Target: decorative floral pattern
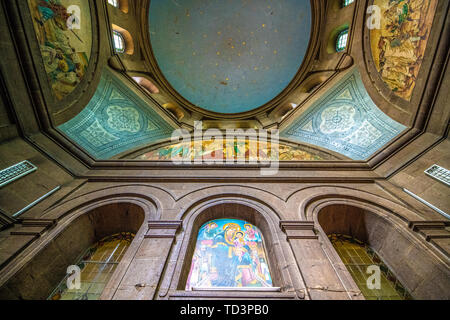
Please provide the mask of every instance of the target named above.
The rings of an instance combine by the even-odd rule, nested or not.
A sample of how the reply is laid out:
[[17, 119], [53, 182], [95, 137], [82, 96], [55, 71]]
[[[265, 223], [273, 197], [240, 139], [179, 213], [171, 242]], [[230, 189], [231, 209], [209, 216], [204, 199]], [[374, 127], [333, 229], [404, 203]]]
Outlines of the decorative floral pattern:
[[103, 72], [101, 80], [95, 94], [83, 111], [74, 118], [60, 126], [59, 129], [91, 155], [99, 159], [107, 159], [143, 145], [162, 141], [170, 138], [174, 127], [168, 123], [145, 101], [141, 97], [130, 91], [126, 84], [112, 72], [106, 68]]
[[113, 129], [119, 131], [127, 131], [133, 133], [138, 132], [141, 128], [139, 120], [139, 112], [135, 108], [131, 107], [122, 107], [114, 105], [108, 107], [106, 112], [108, 115], [108, 125]]
[[354, 160], [365, 160], [405, 129], [405, 127], [391, 119], [376, 106], [366, 91], [356, 67], [344, 79], [284, 129], [282, 127], [280, 136], [287, 139], [319, 146], [338, 152]]
[[335, 132], [343, 132], [347, 131], [352, 128], [355, 123], [354, 118], [356, 111], [351, 105], [344, 105], [340, 107], [330, 107], [324, 110], [321, 115], [322, 121], [320, 125], [320, 129], [323, 133], [327, 134], [331, 134]]
[[110, 143], [115, 141], [119, 139], [120, 138], [116, 137], [105, 130], [101, 125], [98, 120], [95, 120], [92, 124], [80, 133], [80, 135], [84, 138], [88, 140], [96, 147], [101, 147], [102, 145]]

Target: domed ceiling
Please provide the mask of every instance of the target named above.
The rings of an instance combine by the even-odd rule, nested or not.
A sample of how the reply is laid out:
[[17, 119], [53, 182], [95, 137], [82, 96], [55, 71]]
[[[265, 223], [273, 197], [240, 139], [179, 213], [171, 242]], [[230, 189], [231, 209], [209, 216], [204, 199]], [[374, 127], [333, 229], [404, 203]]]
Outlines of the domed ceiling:
[[149, 22], [150, 40], [154, 57], [164, 77], [179, 94], [194, 105], [209, 111], [224, 114], [233, 114], [253, 110], [267, 103], [281, 93], [293, 79], [301, 65], [309, 44], [311, 25], [311, 7], [309, 0], [170, 0], [152, 0], [150, 4]]

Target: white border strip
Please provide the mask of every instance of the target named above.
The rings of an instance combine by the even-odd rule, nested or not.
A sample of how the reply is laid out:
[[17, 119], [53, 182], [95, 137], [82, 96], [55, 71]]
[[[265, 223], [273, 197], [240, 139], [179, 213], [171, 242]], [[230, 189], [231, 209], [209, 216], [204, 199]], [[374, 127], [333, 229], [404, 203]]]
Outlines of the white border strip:
[[404, 193], [405, 192], [416, 199], [442, 215], [448, 219], [450, 219], [450, 215], [446, 213], [440, 209], [431, 204], [405, 188], [403, 188]]
[[18, 216], [22, 214], [29, 209], [35, 205], [51, 195], [55, 192], [59, 190], [61, 187], [60, 185], [52, 190], [34, 201], [19, 211], [12, 215], [12, 217], [16, 218]]

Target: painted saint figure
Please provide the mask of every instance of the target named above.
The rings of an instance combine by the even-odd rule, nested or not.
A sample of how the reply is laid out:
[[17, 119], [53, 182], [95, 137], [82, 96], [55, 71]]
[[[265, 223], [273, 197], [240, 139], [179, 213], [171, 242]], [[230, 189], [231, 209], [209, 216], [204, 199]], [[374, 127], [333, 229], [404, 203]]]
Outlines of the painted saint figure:
[[234, 287], [268, 287], [272, 286], [272, 282], [261, 235], [255, 226], [244, 221], [235, 219], [218, 219], [209, 222], [202, 226], [199, 231], [195, 251], [192, 260], [191, 267], [186, 286], [187, 291], [193, 288]]

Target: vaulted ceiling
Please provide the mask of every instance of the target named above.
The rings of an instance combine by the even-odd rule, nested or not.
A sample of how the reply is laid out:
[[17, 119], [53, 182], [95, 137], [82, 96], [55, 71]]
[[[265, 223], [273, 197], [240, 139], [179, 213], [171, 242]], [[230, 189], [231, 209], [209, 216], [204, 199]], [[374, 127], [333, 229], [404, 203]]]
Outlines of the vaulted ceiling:
[[[414, 23], [397, 29], [386, 21], [381, 21], [381, 30], [355, 30], [356, 21], [362, 22], [365, 10], [355, 2], [344, 8], [340, 1], [278, 0], [171, 0], [129, 2], [125, 10], [104, 4], [105, 17], [95, 11], [91, 1], [81, 0], [77, 3], [82, 12], [91, 12], [92, 22], [78, 30], [68, 30], [57, 24], [51, 24], [52, 18], [41, 9], [38, 0], [28, 0], [43, 64], [39, 71], [45, 74], [50, 86], [43, 89], [52, 124], [93, 159], [154, 159], [156, 154], [167, 155], [179, 149], [170, 142], [171, 132], [180, 128], [192, 132], [197, 121], [202, 121], [202, 129], [279, 129], [285, 160], [368, 160], [405, 133], [414, 121], [419, 103], [414, 91], [431, 28], [436, 1], [431, 1], [429, 5], [417, 0], [407, 0], [410, 10], [397, 17], [396, 4], [388, 0], [375, 0], [389, 19], [400, 25], [407, 21], [416, 21], [424, 26], [419, 31]], [[122, 34], [129, 48], [122, 53], [114, 50], [111, 28]], [[344, 50], [335, 50], [337, 35], [343, 30], [348, 30], [348, 43]], [[399, 66], [412, 72], [404, 74], [405, 82], [391, 81]], [[107, 39], [97, 36], [95, 29], [108, 31]], [[70, 1], [63, 0], [61, 6], [69, 7]]]
[[189, 0], [177, 1], [153, 0], [150, 4], [149, 22], [151, 46], [158, 66], [166, 80], [178, 93], [195, 106], [217, 113], [240, 113], [252, 110], [264, 105], [281, 93], [293, 79], [302, 64], [309, 42], [311, 27], [311, 9], [309, 0], [289, 0], [281, 1], [261, 0], [257, 1], [239, 0], [219, 1]]

